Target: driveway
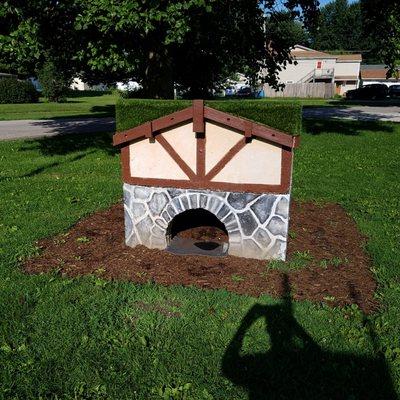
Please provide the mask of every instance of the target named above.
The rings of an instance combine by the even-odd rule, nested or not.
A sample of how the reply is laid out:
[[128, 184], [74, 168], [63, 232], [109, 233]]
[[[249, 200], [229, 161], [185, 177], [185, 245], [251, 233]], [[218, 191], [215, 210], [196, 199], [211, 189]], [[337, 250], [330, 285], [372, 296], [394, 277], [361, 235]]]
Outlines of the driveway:
[[316, 118], [320, 119], [335, 118], [369, 121], [383, 121], [400, 122], [400, 106], [350, 106], [346, 107], [311, 107], [303, 108], [303, 116], [307, 118]]
[[114, 118], [110, 117], [105, 118], [73, 118], [41, 120], [22, 120], [0, 121], [0, 140], [9, 140], [47, 137], [65, 135], [74, 133], [87, 134], [105, 132], [115, 132], [115, 123]]

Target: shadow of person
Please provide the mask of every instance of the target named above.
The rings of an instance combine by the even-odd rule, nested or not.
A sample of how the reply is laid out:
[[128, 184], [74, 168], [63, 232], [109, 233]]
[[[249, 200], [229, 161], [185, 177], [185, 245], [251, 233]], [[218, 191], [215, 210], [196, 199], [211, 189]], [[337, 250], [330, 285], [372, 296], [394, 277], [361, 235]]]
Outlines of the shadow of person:
[[[252, 307], [243, 319], [239, 328], [227, 348], [222, 361], [222, 371], [224, 375], [237, 385], [246, 389], [249, 395], [249, 400], [264, 399], [305, 399], [309, 400], [316, 399], [363, 399], [397, 399], [386, 363], [382, 356], [374, 358], [343, 352], [334, 352], [323, 350], [301, 326], [293, 316], [288, 280], [287, 276], [284, 282], [286, 295], [281, 304], [268, 306], [257, 304]], [[245, 336], [250, 327], [260, 318], [264, 318], [267, 334], [270, 340], [270, 349], [266, 353], [242, 354], [242, 349]]]

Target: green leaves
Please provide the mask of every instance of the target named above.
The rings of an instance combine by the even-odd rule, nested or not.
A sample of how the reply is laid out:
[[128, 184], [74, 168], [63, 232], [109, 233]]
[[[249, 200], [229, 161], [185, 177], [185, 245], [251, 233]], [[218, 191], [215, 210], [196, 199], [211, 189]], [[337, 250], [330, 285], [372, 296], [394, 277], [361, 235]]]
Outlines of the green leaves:
[[369, 34], [373, 38], [372, 42], [373, 50], [381, 61], [385, 62], [388, 67], [387, 77], [398, 77], [400, 65], [400, 8], [397, 0], [364, 0], [362, 3], [363, 16], [365, 20], [365, 34]]
[[[297, 40], [297, 33], [282, 29], [274, 29], [274, 24], [270, 24], [270, 29], [265, 30], [265, 16], [274, 17], [283, 12], [275, 10], [276, 1], [218, 0], [174, 0], [168, 1], [94, 0], [82, 1], [74, 0], [54, 2], [35, 0], [28, 2], [18, 2], [14, 0], [2, 5], [0, 18], [5, 25], [4, 35], [0, 37], [0, 50], [3, 60], [10, 70], [33, 75], [50, 60], [69, 79], [78, 75], [89, 83], [113, 83], [130, 79], [136, 80], [142, 85], [144, 97], [171, 98], [173, 94], [174, 84], [184, 90], [189, 97], [207, 97], [215, 90], [220, 88], [232, 74], [242, 71], [254, 79], [264, 66], [268, 72], [262, 78], [272, 84], [277, 84], [278, 64], [288, 61], [290, 48]], [[294, 2], [286, 2], [287, 20], [292, 21], [297, 14], [306, 21], [316, 11], [315, 0], [298, 0]], [[265, 43], [269, 43], [272, 51], [266, 54]], [[298, 11], [299, 7], [304, 10], [301, 15]]]

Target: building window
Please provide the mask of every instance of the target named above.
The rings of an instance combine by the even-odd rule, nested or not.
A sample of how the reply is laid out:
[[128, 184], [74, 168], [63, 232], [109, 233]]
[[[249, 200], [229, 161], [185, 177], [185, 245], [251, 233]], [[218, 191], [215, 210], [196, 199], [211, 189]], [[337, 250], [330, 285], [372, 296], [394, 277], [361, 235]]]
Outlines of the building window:
[[322, 61], [317, 61], [317, 69], [321, 69], [322, 67]]

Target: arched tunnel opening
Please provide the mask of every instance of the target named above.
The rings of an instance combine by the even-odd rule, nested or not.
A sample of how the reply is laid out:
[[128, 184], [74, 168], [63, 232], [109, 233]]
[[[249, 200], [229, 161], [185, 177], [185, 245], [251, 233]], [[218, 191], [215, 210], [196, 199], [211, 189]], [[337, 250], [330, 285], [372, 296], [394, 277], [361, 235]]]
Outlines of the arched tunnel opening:
[[223, 256], [227, 254], [229, 243], [228, 233], [223, 223], [212, 213], [202, 208], [198, 208], [185, 211], [177, 215], [171, 220], [167, 229], [167, 250], [175, 254], [188, 255], [192, 254], [196, 255]]

